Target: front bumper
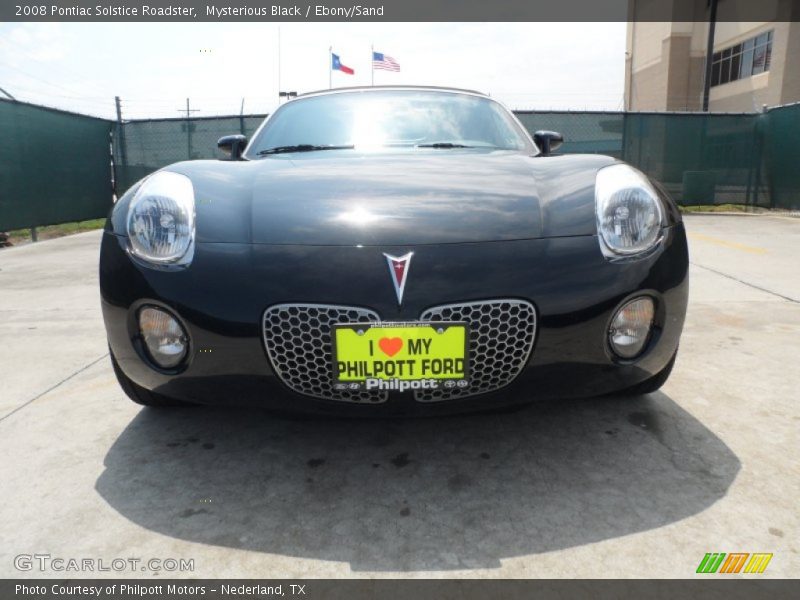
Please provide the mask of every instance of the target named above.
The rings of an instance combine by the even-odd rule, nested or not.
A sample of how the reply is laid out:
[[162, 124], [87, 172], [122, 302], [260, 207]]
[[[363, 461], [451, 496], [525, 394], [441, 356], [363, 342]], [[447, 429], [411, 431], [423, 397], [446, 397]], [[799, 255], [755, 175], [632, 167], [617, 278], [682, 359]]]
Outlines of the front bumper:
[[[413, 247], [350, 247], [198, 243], [190, 268], [171, 272], [144, 267], [129, 258], [126, 238], [105, 231], [101, 250], [100, 279], [103, 311], [110, 348], [125, 375], [143, 388], [177, 399], [208, 404], [262, 406], [280, 410], [361, 414], [408, 414], [476, 410], [539, 399], [585, 397], [622, 390], [654, 376], [665, 367], [677, 349], [685, 315], [688, 290], [688, 256], [684, 226], [679, 223], [665, 230], [664, 240], [655, 253], [637, 261], [613, 263], [602, 258], [596, 237], [586, 236], [490, 243], [430, 245]], [[263, 320], [266, 309], [276, 304], [319, 303], [365, 307], [387, 321], [414, 321], [431, 306], [497, 298], [518, 298], [532, 303], [536, 311], [536, 336], [528, 362], [510, 385], [492, 393], [431, 403], [416, 402], [412, 393], [390, 392], [386, 403], [356, 404], [309, 397], [291, 391], [273, 371], [264, 346]], [[167, 372], [152, 367], [137, 340], [135, 313], [142, 304], [164, 305], [180, 317], [191, 338], [188, 362], [177, 372]], [[656, 299], [655, 328], [644, 354], [632, 361], [617, 360], [607, 347], [606, 332], [614, 311], [625, 300], [644, 293]], [[401, 308], [397, 302], [382, 253], [400, 255], [411, 250], [415, 253]]]

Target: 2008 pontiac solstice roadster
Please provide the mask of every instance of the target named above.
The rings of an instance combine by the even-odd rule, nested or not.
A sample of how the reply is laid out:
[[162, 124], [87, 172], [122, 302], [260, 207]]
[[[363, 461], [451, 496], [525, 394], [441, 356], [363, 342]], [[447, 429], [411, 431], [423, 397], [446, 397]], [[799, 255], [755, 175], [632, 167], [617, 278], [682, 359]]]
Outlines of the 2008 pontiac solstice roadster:
[[248, 144], [244, 136], [227, 136], [218, 142], [227, 159], [183, 162], [166, 167], [132, 186], [114, 205], [103, 236], [100, 264], [102, 304], [113, 366], [123, 389], [136, 402], [153, 406], [184, 403], [245, 404], [290, 410], [378, 415], [485, 409], [538, 399], [653, 392], [663, 384], [673, 367], [686, 311], [688, 259], [686, 238], [679, 211], [664, 189], [627, 164], [602, 155], [555, 155], [561, 136], [543, 130], [531, 138], [512, 113], [486, 95], [461, 90], [409, 87], [344, 89], [308, 94], [281, 105], [262, 125]]

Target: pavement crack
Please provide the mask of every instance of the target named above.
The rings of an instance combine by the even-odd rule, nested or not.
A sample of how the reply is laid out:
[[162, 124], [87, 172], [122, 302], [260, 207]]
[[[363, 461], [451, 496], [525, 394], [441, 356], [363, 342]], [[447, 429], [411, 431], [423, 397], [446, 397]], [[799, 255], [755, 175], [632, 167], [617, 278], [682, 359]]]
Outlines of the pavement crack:
[[82, 367], [47, 389], [24, 403], [0, 418], [0, 422], [2, 422], [21, 410], [25, 408], [38, 399], [52, 391], [73, 378], [96, 364], [108, 356], [108, 352]]
[[800, 303], [800, 300], [790, 297], [756, 285], [745, 281], [734, 276], [700, 264], [690, 261], [691, 265], [701, 268], [727, 278], [752, 288], [786, 300], [795, 303]]

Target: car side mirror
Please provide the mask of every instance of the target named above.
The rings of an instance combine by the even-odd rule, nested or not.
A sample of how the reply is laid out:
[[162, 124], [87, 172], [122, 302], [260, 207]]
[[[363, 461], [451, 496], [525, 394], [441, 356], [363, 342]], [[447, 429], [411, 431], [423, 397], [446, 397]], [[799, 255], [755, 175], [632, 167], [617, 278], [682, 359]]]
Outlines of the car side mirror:
[[555, 131], [540, 130], [534, 133], [534, 140], [542, 155], [550, 155], [561, 146], [563, 142], [563, 135]]
[[217, 145], [225, 157], [223, 160], [240, 160], [248, 141], [246, 136], [238, 134], [221, 137], [218, 141]]

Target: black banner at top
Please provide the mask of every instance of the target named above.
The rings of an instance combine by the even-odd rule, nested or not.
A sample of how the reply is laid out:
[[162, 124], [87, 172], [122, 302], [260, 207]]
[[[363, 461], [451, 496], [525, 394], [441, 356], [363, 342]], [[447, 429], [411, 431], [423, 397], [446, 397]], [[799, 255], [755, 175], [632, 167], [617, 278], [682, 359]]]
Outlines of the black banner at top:
[[[546, 22], [677, 21], [698, 22], [710, 20], [712, 0], [312, 0], [272, 0], [265, 2], [253, 0], [11, 0], [0, 4], [0, 21], [158, 22], [162, 21], [235, 22], [255, 21], [270, 22], [502, 22]], [[800, 0], [717, 0], [716, 20], [723, 22], [771, 21], [800, 21]]]

